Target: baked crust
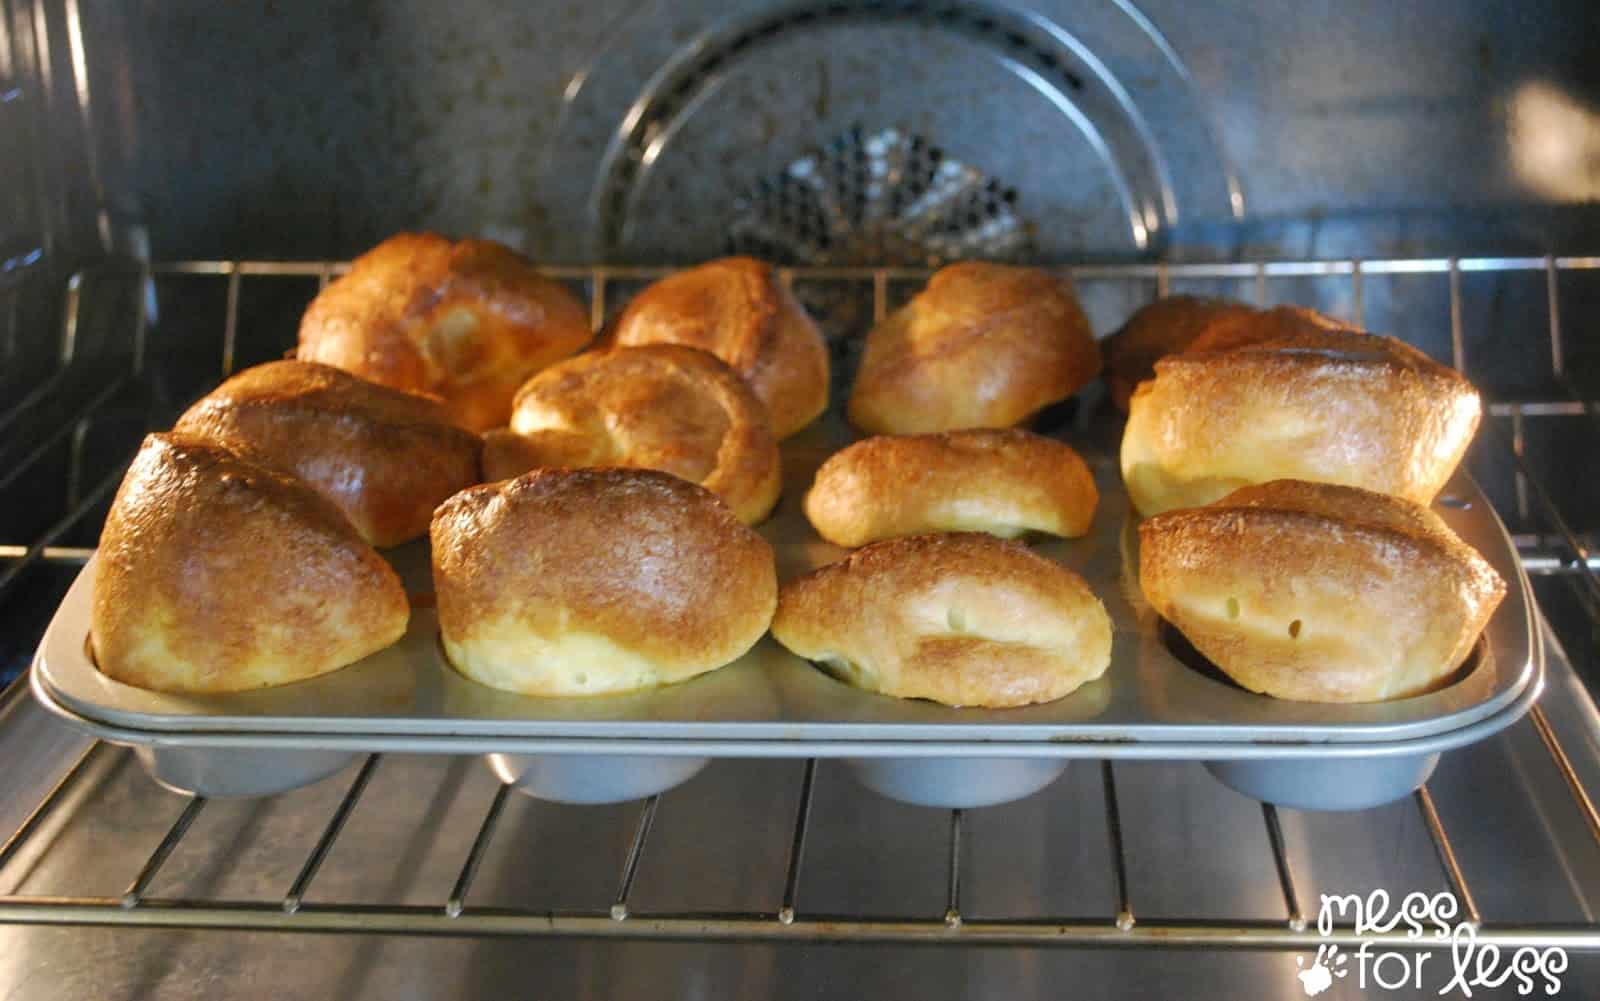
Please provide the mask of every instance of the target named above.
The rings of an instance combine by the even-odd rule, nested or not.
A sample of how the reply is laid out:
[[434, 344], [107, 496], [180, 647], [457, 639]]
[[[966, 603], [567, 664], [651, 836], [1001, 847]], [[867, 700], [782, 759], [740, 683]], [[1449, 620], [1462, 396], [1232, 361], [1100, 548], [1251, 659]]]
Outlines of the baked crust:
[[1100, 349], [1067, 280], [1039, 269], [963, 261], [935, 272], [924, 290], [870, 331], [848, 405], [848, 420], [857, 427], [872, 433], [906, 434], [980, 427], [1010, 427], [1021, 423], [1047, 405], [1065, 399], [1100, 373]]
[[852, 547], [887, 538], [943, 531], [980, 531], [1008, 539], [1030, 530], [1074, 538], [1086, 534], [1099, 499], [1092, 472], [1078, 453], [1064, 443], [1019, 429], [971, 429], [918, 435], [872, 437], [856, 443], [833, 455], [821, 466], [803, 504], [808, 519], [822, 537], [837, 545]]
[[1207, 504], [1244, 485], [1285, 478], [1346, 484], [1429, 504], [1458, 466], [1475, 432], [1482, 408], [1477, 391], [1458, 373], [1397, 340], [1343, 327], [1309, 310], [1282, 308], [1259, 313], [1247, 322], [1214, 325], [1185, 351], [1156, 362], [1156, 377], [1135, 390], [1121, 448], [1121, 469], [1135, 508], [1144, 515]]
[[179, 693], [225, 693], [288, 683], [334, 671], [398, 641], [409, 620], [408, 598], [398, 577], [332, 503], [299, 481], [247, 461], [204, 439], [174, 433], [148, 435], [116, 495], [100, 539], [92, 604], [91, 643], [97, 665], [109, 678], [142, 688]]
[[298, 358], [331, 365], [395, 389], [437, 395], [458, 424], [478, 432], [506, 424], [514, 391], [532, 374], [583, 347], [592, 337], [587, 309], [565, 286], [541, 275], [528, 260], [498, 242], [470, 239], [453, 242], [436, 234], [394, 235], [354, 261], [350, 271], [328, 285], [309, 306], [300, 324]]
[[670, 275], [645, 288], [628, 303], [611, 334], [610, 344], [620, 347], [665, 343], [697, 348], [714, 354], [741, 376], [766, 407], [775, 437], [785, 439], [818, 418], [827, 407], [830, 377], [828, 351], [818, 327], [768, 264], [746, 256], [717, 259]]
[[1214, 324], [1229, 323], [1252, 316], [1259, 311], [1249, 305], [1229, 300], [1185, 295], [1173, 295], [1158, 299], [1137, 310], [1118, 331], [1106, 339], [1103, 346], [1105, 359], [1105, 379], [1115, 406], [1126, 414], [1132, 394], [1139, 383], [1153, 378], [1155, 362], [1168, 355], [1184, 351]]
[[775, 608], [777, 587], [774, 553], [766, 541], [740, 522], [711, 492], [679, 478], [653, 469], [538, 469], [516, 479], [473, 487], [448, 500], [435, 514], [431, 532], [434, 583], [444, 648], [450, 662], [465, 676], [493, 687], [534, 695], [592, 695], [622, 692], [682, 681], [734, 661], [765, 633]]
[[1057, 700], [1104, 673], [1110, 661], [1112, 625], [1103, 606], [1079, 575], [1017, 543], [974, 533], [920, 535], [879, 542], [784, 585], [771, 629], [779, 643], [856, 687], [897, 697], [929, 699], [953, 706], [1005, 707]]
[[1444, 685], [1466, 658], [1507, 589], [1500, 576], [1429, 509], [1396, 497], [1345, 486], [1282, 480], [1239, 489], [1211, 505], [1161, 514], [1140, 524], [1140, 584], [1147, 601], [1208, 659], [1245, 688], [1281, 698], [1317, 702], [1364, 702], [1407, 697]]
[[578, 355], [535, 375], [516, 395], [510, 429], [487, 434], [483, 466], [489, 480], [507, 479], [537, 467], [582, 466], [622, 466], [662, 470], [701, 485], [717, 495], [748, 525], [769, 515], [781, 489], [779, 452], [764, 407], [738, 375], [715, 356], [694, 348], [663, 344]]
[[434, 507], [451, 495], [479, 481], [479, 436], [452, 424], [447, 410], [438, 401], [372, 383], [330, 366], [287, 359], [254, 367], [236, 374], [190, 408], [176, 423], [174, 430], [206, 438], [258, 464], [298, 478], [334, 503], [368, 543], [382, 547], [397, 545], [427, 533]]

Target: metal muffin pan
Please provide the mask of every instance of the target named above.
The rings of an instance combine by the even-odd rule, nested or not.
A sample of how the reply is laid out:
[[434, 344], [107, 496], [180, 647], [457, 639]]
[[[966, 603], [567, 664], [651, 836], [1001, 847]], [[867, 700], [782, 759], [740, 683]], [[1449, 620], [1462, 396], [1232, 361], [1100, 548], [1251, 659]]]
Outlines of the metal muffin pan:
[[[1070, 436], [1095, 471], [1102, 501], [1090, 534], [1080, 540], [1035, 540], [1034, 549], [1082, 573], [1105, 604], [1115, 627], [1112, 663], [1105, 676], [1055, 703], [1007, 710], [962, 709], [865, 693], [838, 682], [765, 638], [738, 662], [681, 685], [622, 696], [544, 699], [505, 693], [470, 682], [451, 669], [440, 651], [425, 542], [387, 552], [414, 595], [411, 627], [399, 644], [340, 671], [297, 684], [225, 696], [179, 696], [140, 690], [109, 680], [94, 667], [86, 645], [95, 564], [91, 559], [63, 600], [34, 660], [34, 692], [48, 708], [110, 740], [139, 746], [151, 774], [169, 786], [210, 795], [263, 795], [311, 782], [337, 770], [343, 757], [375, 750], [486, 754], [499, 777], [536, 796], [572, 802], [609, 802], [658, 793], [691, 777], [709, 758], [822, 756], [850, 759], [864, 784], [895, 799], [938, 806], [976, 806], [1025, 796], [1051, 782], [1072, 758], [1203, 760], [1224, 783], [1259, 799], [1308, 808], [1350, 809], [1401, 797], [1421, 784], [1438, 752], [1488, 736], [1521, 716], [1538, 690], [1544, 668], [1531, 595], [1511, 541], [1482, 493], [1463, 475], [1450, 485], [1438, 513], [1507, 579], [1508, 595], [1486, 629], [1477, 657], [1451, 685], [1423, 696], [1382, 703], [1339, 705], [1287, 702], [1254, 694], [1174, 656], [1167, 632], [1138, 594], [1135, 520], [1116, 469], [1113, 425]], [[777, 513], [759, 529], [775, 546], [782, 580], [841, 558], [845, 551], [820, 541], [799, 510], [818, 464], [852, 438], [840, 422], [830, 418], [784, 443], [785, 491]]]

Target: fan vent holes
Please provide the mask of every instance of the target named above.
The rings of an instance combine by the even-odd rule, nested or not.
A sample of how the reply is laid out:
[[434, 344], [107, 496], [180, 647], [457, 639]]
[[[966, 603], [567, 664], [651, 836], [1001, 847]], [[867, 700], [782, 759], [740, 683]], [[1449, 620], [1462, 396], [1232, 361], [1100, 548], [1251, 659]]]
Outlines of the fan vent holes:
[[787, 248], [799, 244], [824, 260], [850, 240], [877, 227], [913, 219], [923, 220], [924, 233], [959, 240], [990, 224], [1015, 225], [1018, 190], [991, 177], [972, 184], [973, 168], [949, 160], [945, 151], [922, 136], [891, 129], [869, 135], [858, 124], [774, 175], [756, 179], [738, 201], [741, 218], [726, 242], [728, 253], [756, 255], [790, 263], [814, 263], [818, 260], [799, 260]]
[[[778, 39], [819, 26], [867, 24], [922, 24], [965, 35], [1073, 91], [1085, 91], [1089, 80], [1075, 55], [1026, 16], [998, 5], [921, 0], [825, 0], [771, 13], [714, 40], [641, 104], [598, 202], [602, 205], [601, 241], [608, 251], [621, 245], [630, 194], [649, 155], [648, 145], [696, 100], [696, 94], [736, 62]], [[878, 186], [856, 129], [818, 151], [813, 167], [825, 176], [805, 180], [783, 177], [755, 182], [744, 201], [759, 207], [758, 218], [790, 235], [808, 235], [807, 252], [825, 259], [840, 240], [829, 228], [842, 220], [858, 227]], [[991, 181], [959, 193], [928, 226], [928, 236], [973, 241], [972, 231], [992, 222], [997, 230], [1006, 226], [1018, 197], [1015, 190]], [[913, 183], [898, 197], [888, 191], [889, 215], [937, 194], [938, 184], [957, 172], [950, 166], [942, 177], [939, 166], [946, 163], [945, 151], [921, 138], [902, 166]], [[728, 252], [754, 254], [786, 263], [807, 263], [789, 243], [752, 231], [729, 241]], [[998, 257], [1012, 251], [979, 234], [975, 244], [955, 256]], [[831, 206], [821, 205], [813, 185], [819, 181], [838, 197]], [[829, 219], [827, 209], [837, 209], [839, 216]]]

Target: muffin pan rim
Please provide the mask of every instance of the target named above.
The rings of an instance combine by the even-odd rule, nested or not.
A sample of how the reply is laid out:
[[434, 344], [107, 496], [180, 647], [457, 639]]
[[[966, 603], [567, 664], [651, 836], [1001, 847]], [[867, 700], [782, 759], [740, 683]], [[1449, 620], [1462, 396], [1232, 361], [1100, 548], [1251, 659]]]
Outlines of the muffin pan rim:
[[[1334, 745], [1407, 745], [1467, 728], [1507, 709], [1542, 676], [1543, 660], [1529, 588], [1506, 531], [1476, 485], [1460, 473], [1447, 492], [1468, 498], [1469, 508], [1437, 507], [1507, 579], [1508, 593], [1485, 633], [1492, 664], [1435, 693], [1395, 702], [1348, 705], [1288, 703], [1241, 691], [1229, 692], [1172, 656], [1128, 576], [1129, 509], [1111, 455], [1078, 445], [1095, 470], [1102, 494], [1094, 528], [1084, 540], [1050, 540], [1035, 547], [1083, 573], [1114, 617], [1113, 664], [1104, 678], [1055, 703], [1015, 710], [954, 709], [856, 691], [829, 678], [766, 638], [740, 662], [684, 685], [608, 700], [542, 700], [488, 690], [455, 674], [439, 655], [431, 608], [414, 607], [412, 629], [380, 667], [368, 661], [308, 682], [239, 695], [188, 699], [131, 689], [100, 676], [84, 650], [95, 562], [89, 561], [64, 599], [39, 648], [32, 671], [35, 690], [69, 715], [135, 742], [173, 746], [286, 746], [360, 749], [407, 739], [414, 750], [552, 750], [562, 753], [659, 753], [670, 744], [715, 747], [721, 756], [796, 756], [859, 756], [861, 746], [881, 745], [933, 755], [1132, 757], [1131, 748], [1170, 747], [1173, 758], [1302, 757]], [[780, 577], [836, 558], [844, 552], [818, 540], [798, 511], [815, 466], [844, 443], [847, 432], [830, 420], [785, 448], [785, 495], [776, 518], [761, 528], [779, 551]], [[340, 712], [274, 713], [273, 706], [301, 702], [314, 711], [320, 698]], [[386, 713], [351, 712], [352, 705], [386, 705]], [[395, 553], [415, 564], [420, 553]]]

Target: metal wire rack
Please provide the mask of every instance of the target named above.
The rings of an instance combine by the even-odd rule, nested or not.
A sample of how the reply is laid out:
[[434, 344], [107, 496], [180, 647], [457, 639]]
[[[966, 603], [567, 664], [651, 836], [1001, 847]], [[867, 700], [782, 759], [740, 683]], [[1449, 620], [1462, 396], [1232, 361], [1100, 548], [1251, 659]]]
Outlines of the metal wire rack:
[[[204, 797], [192, 797], [119, 895], [91, 897], [0, 896], [0, 923], [92, 925], [482, 937], [513, 936], [789, 942], [815, 941], [1079, 947], [1183, 947], [1282, 950], [1329, 944], [1355, 946], [1365, 941], [1403, 949], [1449, 949], [1449, 940], [1408, 938], [1404, 928], [1358, 935], [1353, 925], [1337, 925], [1326, 935], [1304, 911], [1276, 808], [1260, 806], [1284, 912], [1278, 920], [1202, 920], [1138, 915], [1131, 899], [1114, 767], [1109, 761], [1099, 765], [1116, 899], [1116, 912], [1097, 917], [969, 918], [962, 910], [963, 810], [949, 810], [944, 912], [921, 918], [806, 913], [801, 891], [816, 772], [816, 760], [807, 761], [801, 782], [778, 910], [765, 912], [637, 912], [629, 906], [630, 893], [644, 859], [661, 797], [649, 798], [640, 812], [609, 909], [546, 911], [474, 906], [468, 901], [474, 880], [513, 788], [501, 783], [486, 808], [447, 897], [433, 905], [310, 904], [305, 897], [383, 759], [377, 754], [366, 757], [279, 901], [174, 899], [149, 896], [150, 886], [208, 804]], [[1600, 950], [1600, 923], [1511, 924], [1484, 920], [1426, 785], [1414, 797], [1448, 886], [1483, 944]], [[0, 872], [38, 836], [51, 816], [99, 757], [124, 752], [98, 742], [90, 745], [0, 849]], [[1598, 840], [1600, 819], [1538, 708], [1534, 723]]]
[[[449, 895], [431, 905], [308, 903], [308, 892], [384, 760], [373, 754], [359, 767], [279, 901], [164, 898], [149, 892], [160, 871], [208, 805], [203, 797], [191, 797], [164, 836], [117, 895], [58, 897], [16, 894], [0, 897], [0, 923], [131, 926], [453, 936], [517, 936], [789, 942], [816, 941], [1046, 946], [1289, 949], [1370, 941], [1401, 949], [1447, 949], [1449, 941], [1407, 938], [1403, 929], [1360, 936], [1347, 924], [1321, 935], [1304, 909], [1277, 811], [1268, 804], [1259, 808], [1284, 909], [1279, 918], [1224, 920], [1143, 915], [1132, 900], [1114, 765], [1099, 765], [1116, 910], [1093, 917], [971, 918], [962, 907], [963, 811], [948, 811], [945, 909], [923, 918], [810, 913], [801, 892], [818, 764], [808, 761], [801, 779], [778, 909], [765, 912], [640, 912], [630, 907], [630, 894], [647, 852], [660, 798], [649, 799], [640, 813], [607, 910], [537, 910], [473, 905], [470, 893], [512, 789], [497, 787], [469, 844], [461, 846], [459, 871]], [[1243, 264], [1158, 264], [1068, 269], [1080, 280], [1139, 281], [1164, 294], [1175, 278], [1250, 280], [1264, 303], [1271, 279], [1307, 277], [1347, 279], [1353, 321], [1361, 321], [1364, 275], [1439, 275], [1448, 282], [1452, 360], [1466, 368], [1460, 276], [1477, 271], [1544, 273], [1548, 292], [1549, 346], [1556, 385], [1568, 390], [1566, 398], [1490, 403], [1489, 414], [1512, 424], [1504, 443], [1513, 459], [1519, 513], [1544, 529], [1517, 537], [1529, 572], [1566, 576], [1594, 622], [1600, 619], [1600, 562], [1530, 472], [1523, 453], [1522, 421], [1533, 416], [1595, 417], [1595, 404], [1580, 397], [1566, 380], [1558, 276], [1564, 272], [1600, 270], [1600, 258], [1460, 258], [1278, 262]], [[121, 385], [142, 375], [150, 320], [141, 295], [124, 373], [87, 397], [64, 423], [36, 443], [11, 470], [0, 474], [0, 488], [55, 449], [71, 449], [69, 507], [35, 538], [0, 545], [0, 601], [35, 564], [80, 564], [93, 550], [57, 544], [104, 501], [123, 475], [121, 464], [85, 486], [85, 428]], [[1427, 785], [1413, 797], [1446, 881], [1482, 943], [1600, 950], [1600, 923], [1522, 923], [1484, 918]], [[338, 262], [186, 261], [105, 266], [94, 273], [130, 276], [143, 286], [159, 276], [197, 276], [225, 282], [225, 312], [221, 320], [221, 375], [232, 371], [238, 352], [242, 285], [247, 279], [312, 278], [323, 286], [346, 266]], [[125, 751], [97, 741], [87, 747], [0, 848], [0, 874], [17, 857], [48, 852], [50, 820], [98, 763]], [[41, 403], [77, 362], [85, 271], [68, 284], [61, 334], [61, 369], [0, 415], [0, 433]], [[1590, 838], [1600, 848], [1600, 812], [1544, 710], [1536, 704], [1530, 719]], [[919, 270], [832, 268], [784, 271], [789, 282], [849, 282], [870, 287], [872, 317], [887, 315], [891, 283], [925, 276]], [[596, 327], [605, 322], [615, 284], [653, 279], [666, 269], [596, 267], [550, 270], [556, 277], [587, 282]], [[0, 716], [26, 693], [18, 683], [0, 698]]]

